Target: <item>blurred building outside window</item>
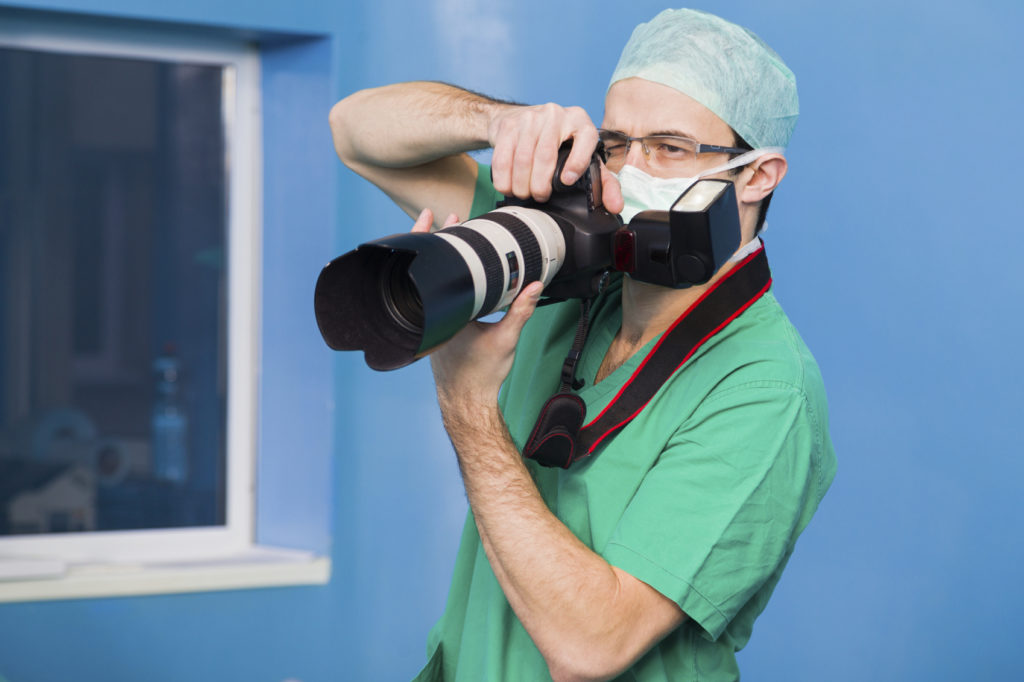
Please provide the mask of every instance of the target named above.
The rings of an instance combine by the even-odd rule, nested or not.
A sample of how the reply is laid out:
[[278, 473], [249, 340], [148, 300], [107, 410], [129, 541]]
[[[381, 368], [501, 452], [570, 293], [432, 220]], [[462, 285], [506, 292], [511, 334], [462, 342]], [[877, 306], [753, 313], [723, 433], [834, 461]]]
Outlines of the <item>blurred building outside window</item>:
[[259, 61], [255, 49], [239, 43], [142, 38], [114, 30], [100, 36], [24, 31], [0, 27], [0, 570], [46, 559], [57, 574], [75, 562], [165, 561], [241, 550], [252, 544], [260, 242]]

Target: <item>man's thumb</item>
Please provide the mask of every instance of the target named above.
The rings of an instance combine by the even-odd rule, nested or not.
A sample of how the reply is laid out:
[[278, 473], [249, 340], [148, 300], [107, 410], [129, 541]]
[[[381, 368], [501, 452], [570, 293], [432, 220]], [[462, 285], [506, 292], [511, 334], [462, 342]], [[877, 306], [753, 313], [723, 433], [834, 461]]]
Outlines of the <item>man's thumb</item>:
[[508, 321], [515, 327], [515, 333], [519, 333], [536, 308], [543, 286], [541, 282], [535, 281], [524, 288], [513, 302], [505, 319], [512, 318]]

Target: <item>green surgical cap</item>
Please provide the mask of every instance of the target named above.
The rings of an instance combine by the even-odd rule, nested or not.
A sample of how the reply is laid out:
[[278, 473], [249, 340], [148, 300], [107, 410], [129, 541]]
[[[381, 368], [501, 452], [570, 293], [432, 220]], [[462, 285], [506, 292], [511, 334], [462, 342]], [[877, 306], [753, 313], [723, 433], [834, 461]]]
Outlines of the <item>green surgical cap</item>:
[[651, 22], [637, 26], [622, 53], [609, 86], [620, 80], [637, 77], [672, 87], [701, 103], [729, 125], [754, 148], [774, 146], [786, 147], [795, 127], [798, 115], [798, 100], [795, 77], [779, 56], [753, 33], [744, 28], [707, 13], [688, 9], [661, 11]]

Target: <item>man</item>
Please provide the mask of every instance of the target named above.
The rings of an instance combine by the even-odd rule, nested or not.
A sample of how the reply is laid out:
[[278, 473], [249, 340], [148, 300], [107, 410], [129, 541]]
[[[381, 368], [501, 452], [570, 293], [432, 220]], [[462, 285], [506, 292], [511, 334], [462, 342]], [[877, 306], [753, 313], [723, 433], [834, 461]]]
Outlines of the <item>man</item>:
[[[521, 454], [543, 403], [558, 390], [561, 366], [576, 328], [578, 308], [573, 301], [535, 309], [542, 286], [526, 285], [500, 323], [470, 325], [431, 356], [443, 420], [457, 455], [470, 506], [446, 610], [429, 637], [429, 661], [419, 679], [514, 680], [546, 679], [737, 680], [735, 652], [745, 644], [800, 534], [834, 476], [835, 461], [828, 435], [824, 392], [816, 365], [770, 293], [763, 295], [695, 352], [634, 419], [584, 460], [565, 470], [541, 467]], [[435, 228], [493, 209], [497, 194], [548, 200], [560, 143], [573, 140], [561, 180], [571, 184], [585, 169], [601, 136], [610, 152], [602, 170], [605, 208], [627, 220], [642, 208], [664, 209], [699, 175], [727, 178], [735, 184], [744, 248], [705, 285], [674, 289], [617, 277], [592, 305], [592, 324], [577, 371], [588, 414], [596, 415], [610, 402], [668, 328], [737, 265], [739, 257], [758, 251], [762, 208], [787, 171], [783, 151], [796, 120], [796, 83], [777, 55], [750, 33], [709, 14], [669, 10], [636, 29], [624, 51], [607, 94], [601, 133], [579, 107], [512, 105], [439, 83], [406, 83], [356, 93], [335, 105], [330, 120], [337, 152], [345, 164], [379, 187], [416, 220], [414, 231]], [[491, 178], [465, 152], [492, 146]]]

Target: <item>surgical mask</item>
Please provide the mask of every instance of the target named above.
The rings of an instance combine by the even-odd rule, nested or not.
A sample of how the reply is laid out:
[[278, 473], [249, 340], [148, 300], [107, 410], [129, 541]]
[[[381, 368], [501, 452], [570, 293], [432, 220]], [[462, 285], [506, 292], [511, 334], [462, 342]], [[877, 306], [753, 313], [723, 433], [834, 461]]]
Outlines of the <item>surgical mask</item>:
[[620, 184], [625, 206], [621, 214], [622, 219], [626, 224], [638, 213], [645, 210], [669, 210], [679, 196], [700, 179], [724, 171], [743, 166], [767, 154], [785, 152], [782, 147], [765, 147], [747, 152], [723, 164], [704, 171], [692, 177], [674, 178], [656, 178], [634, 166], [626, 165], [616, 175]]

